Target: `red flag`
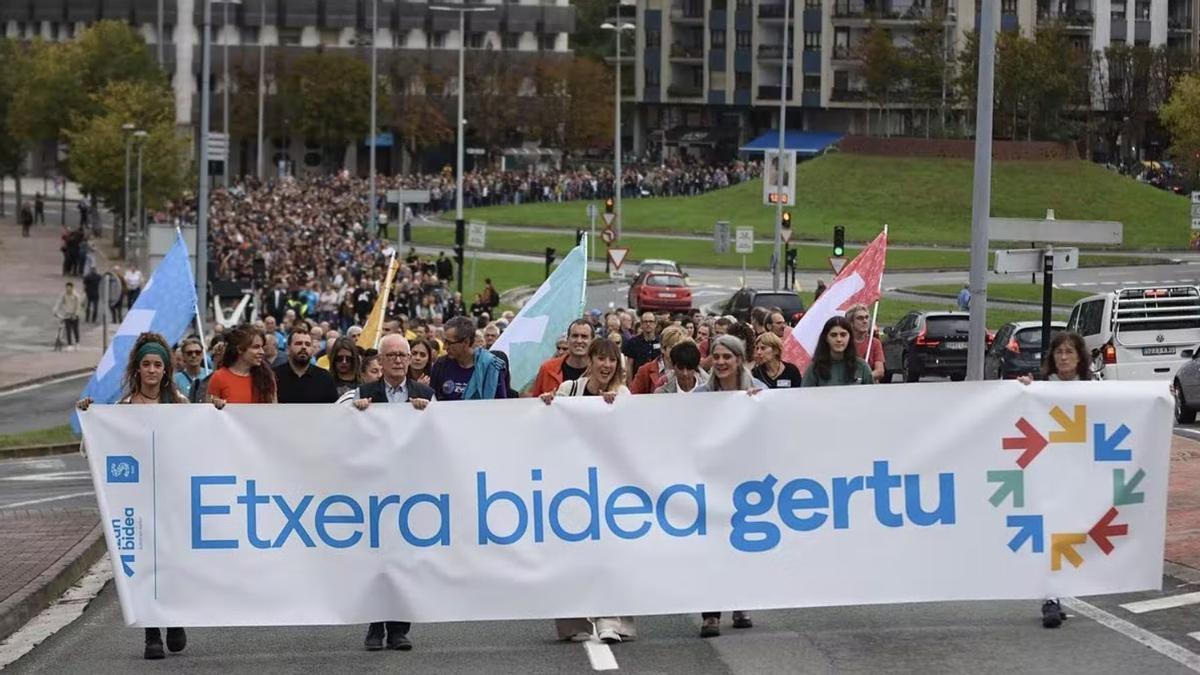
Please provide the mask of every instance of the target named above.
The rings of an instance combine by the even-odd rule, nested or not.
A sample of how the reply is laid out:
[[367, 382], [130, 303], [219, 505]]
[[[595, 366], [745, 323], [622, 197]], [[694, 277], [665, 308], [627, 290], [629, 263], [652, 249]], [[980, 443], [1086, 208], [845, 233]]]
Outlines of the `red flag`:
[[802, 373], [807, 369], [821, 331], [828, 320], [835, 315], [841, 315], [850, 307], [859, 303], [869, 305], [877, 301], [881, 294], [881, 283], [885, 265], [887, 242], [886, 228], [839, 273], [825, 291], [813, 304], [784, 340], [783, 359], [796, 365]]

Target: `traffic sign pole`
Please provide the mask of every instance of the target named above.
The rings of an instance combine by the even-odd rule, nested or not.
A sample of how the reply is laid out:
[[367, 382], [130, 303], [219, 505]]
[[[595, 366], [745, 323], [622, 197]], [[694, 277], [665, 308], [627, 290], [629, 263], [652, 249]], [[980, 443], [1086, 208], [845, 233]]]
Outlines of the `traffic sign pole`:
[[1054, 263], [1054, 252], [1052, 246], [1046, 246], [1043, 257], [1043, 295], [1041, 341], [1041, 350], [1044, 358], [1048, 351], [1051, 337], [1051, 319]]

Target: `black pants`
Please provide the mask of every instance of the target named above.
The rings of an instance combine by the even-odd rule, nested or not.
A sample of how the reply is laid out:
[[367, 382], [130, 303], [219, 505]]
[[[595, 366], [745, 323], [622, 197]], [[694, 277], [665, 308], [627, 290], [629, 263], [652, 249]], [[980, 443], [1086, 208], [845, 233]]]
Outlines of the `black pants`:
[[64, 318], [65, 337], [67, 345], [75, 344], [79, 342], [79, 317]]
[[110, 320], [115, 323], [121, 323], [123, 316], [121, 300], [118, 300], [116, 304], [110, 305]]
[[87, 298], [86, 311], [85, 309], [86, 320], [90, 323], [94, 323], [97, 321], [98, 305], [98, 297], [94, 298], [89, 296]]
[[127, 308], [132, 309], [137, 299], [140, 294], [141, 290], [140, 288], [136, 289], [129, 289], [127, 292]]

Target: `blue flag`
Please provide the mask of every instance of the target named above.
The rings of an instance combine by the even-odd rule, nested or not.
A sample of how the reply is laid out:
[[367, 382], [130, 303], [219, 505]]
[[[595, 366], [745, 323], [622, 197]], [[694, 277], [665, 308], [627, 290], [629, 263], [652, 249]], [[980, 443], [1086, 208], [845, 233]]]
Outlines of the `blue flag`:
[[579, 245], [573, 249], [526, 303], [491, 349], [508, 354], [512, 389], [522, 391], [531, 385], [542, 363], [554, 355], [557, 339], [564, 334], [572, 321], [581, 317], [585, 302], [587, 268], [585, 255], [586, 235]]
[[[111, 404], [119, 400], [123, 392], [123, 379], [130, 352], [140, 334], [149, 331], [161, 333], [170, 345], [182, 339], [195, 318], [197, 298], [186, 245], [182, 237], [177, 235], [177, 240], [153, 273], [118, 329], [82, 393], [81, 397], [91, 397], [96, 403]], [[78, 417], [72, 412], [71, 425], [76, 434], [80, 433]]]

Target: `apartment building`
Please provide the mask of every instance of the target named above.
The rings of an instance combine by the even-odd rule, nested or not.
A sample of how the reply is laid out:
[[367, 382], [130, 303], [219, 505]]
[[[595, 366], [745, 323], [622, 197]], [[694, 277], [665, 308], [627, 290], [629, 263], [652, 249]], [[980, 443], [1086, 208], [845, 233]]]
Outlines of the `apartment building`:
[[[873, 25], [888, 27], [896, 46], [910, 46], [920, 24], [934, 11], [944, 12], [946, 53], [957, 53], [978, 25], [980, 0], [802, 0], [638, 0], [636, 20], [637, 41], [632, 66], [635, 87], [623, 99], [635, 109], [624, 132], [636, 153], [654, 156], [682, 153], [727, 155], [763, 131], [777, 127], [781, 94], [787, 98], [787, 128], [858, 133], [878, 130], [879, 119], [870, 117], [860, 71], [859, 46]], [[1041, 23], [1062, 19], [1076, 47], [1095, 52], [1117, 42], [1200, 51], [1200, 0], [1000, 0], [993, 4], [998, 31], [1018, 31], [1031, 38]], [[911, 115], [889, 115], [892, 133], [910, 131]], [[903, 112], [909, 105], [900, 101], [890, 107]], [[782, 71], [785, 53], [789, 70]], [[784, 44], [785, 15], [788, 41]]]

